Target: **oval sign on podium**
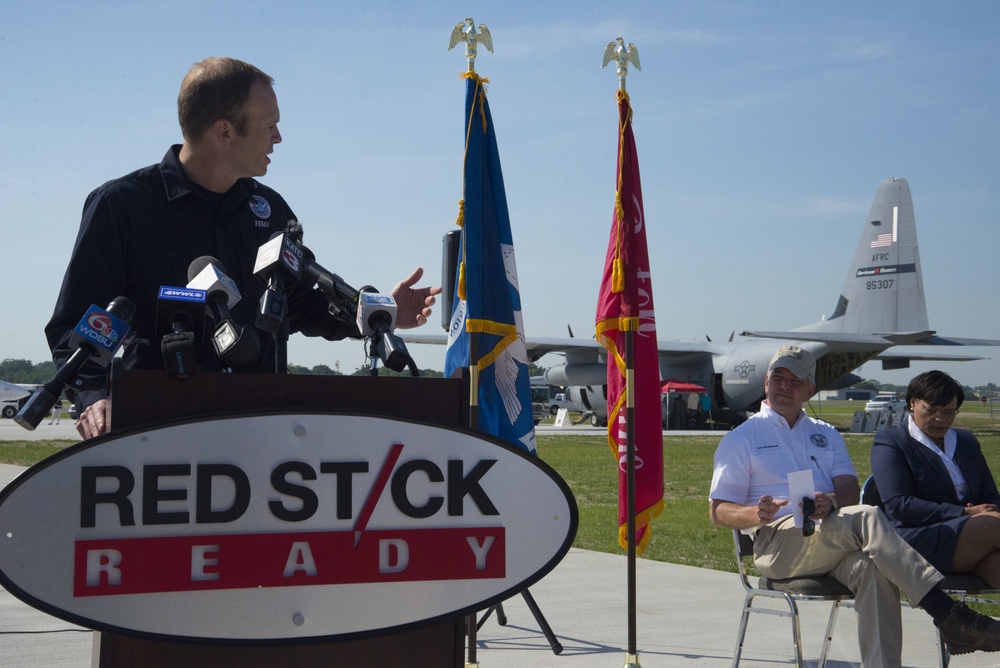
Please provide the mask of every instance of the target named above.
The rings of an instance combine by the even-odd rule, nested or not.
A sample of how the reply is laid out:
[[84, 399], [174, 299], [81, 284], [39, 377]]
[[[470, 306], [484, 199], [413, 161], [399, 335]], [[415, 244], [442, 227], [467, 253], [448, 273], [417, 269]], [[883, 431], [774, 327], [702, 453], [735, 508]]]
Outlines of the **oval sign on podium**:
[[187, 421], [105, 436], [78, 444], [32, 467], [0, 493], [0, 583], [23, 601], [50, 614], [90, 628], [148, 638], [245, 644], [311, 642], [362, 637], [463, 616], [514, 595], [552, 570], [569, 549], [577, 528], [577, 506], [565, 482], [540, 459], [478, 432], [384, 417], [353, 414], [277, 413]]

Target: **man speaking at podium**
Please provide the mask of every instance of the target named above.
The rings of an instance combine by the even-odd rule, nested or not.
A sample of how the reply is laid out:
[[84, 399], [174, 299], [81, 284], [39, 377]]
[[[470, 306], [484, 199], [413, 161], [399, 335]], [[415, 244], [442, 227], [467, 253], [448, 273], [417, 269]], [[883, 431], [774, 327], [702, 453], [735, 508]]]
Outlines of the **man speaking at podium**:
[[[183, 79], [177, 105], [184, 144], [172, 146], [160, 162], [99, 186], [86, 200], [81, 225], [52, 318], [44, 330], [57, 367], [65, 363], [72, 351], [68, 342], [75, 323], [91, 304], [103, 304], [120, 295], [133, 301], [137, 309], [124, 345], [123, 360], [126, 369], [164, 369], [164, 363], [156, 326], [158, 287], [187, 285], [191, 261], [207, 255], [220, 260], [222, 270], [236, 283], [242, 298], [231, 311], [233, 322], [253, 327], [266, 284], [253, 273], [258, 248], [296, 219], [284, 198], [252, 177], [265, 176], [274, 146], [281, 141], [278, 106], [272, 78], [251, 64], [229, 58], [208, 58], [195, 64]], [[361, 336], [356, 327], [331, 314], [327, 295], [307, 282], [291, 282], [286, 288], [289, 331], [335, 340]], [[82, 368], [83, 387], [72, 398], [81, 412], [77, 428], [83, 438], [97, 436], [107, 429], [107, 372], [94, 364]], [[398, 327], [415, 327], [425, 323], [441, 287], [414, 287], [424, 271], [418, 268], [394, 287]], [[273, 337], [260, 332], [260, 355], [246, 369], [264, 373], [276, 370]], [[204, 353], [204, 345], [198, 355], [199, 367], [221, 369], [225, 365]]]

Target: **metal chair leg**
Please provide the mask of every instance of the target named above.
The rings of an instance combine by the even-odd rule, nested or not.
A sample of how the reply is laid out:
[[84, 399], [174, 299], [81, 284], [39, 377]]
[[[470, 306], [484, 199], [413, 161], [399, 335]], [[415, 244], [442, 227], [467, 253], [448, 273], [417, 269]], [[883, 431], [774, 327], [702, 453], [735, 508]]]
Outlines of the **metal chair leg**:
[[826, 636], [822, 648], [820, 657], [816, 668], [825, 668], [829, 649], [833, 638], [833, 634], [838, 613], [840, 606], [840, 601], [835, 601], [832, 607], [826, 631]]
[[945, 642], [940, 632], [940, 629], [936, 629], [937, 633], [939, 668], [948, 668], [951, 656], [948, 650]]

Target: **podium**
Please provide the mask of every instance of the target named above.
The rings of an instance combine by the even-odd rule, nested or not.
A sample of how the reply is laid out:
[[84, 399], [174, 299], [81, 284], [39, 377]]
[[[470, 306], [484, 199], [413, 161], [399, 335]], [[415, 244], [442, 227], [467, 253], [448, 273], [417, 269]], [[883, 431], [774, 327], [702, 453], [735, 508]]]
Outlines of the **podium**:
[[[110, 392], [110, 425], [112, 430], [145, 427], [161, 422], [202, 417], [281, 410], [306, 412], [333, 410], [456, 425], [468, 424], [468, 381], [460, 378], [307, 376], [280, 374], [199, 374], [180, 380], [159, 372], [121, 370], [118, 359], [112, 368]], [[168, 642], [95, 631], [93, 666], [103, 668], [163, 668], [181, 665], [192, 668], [277, 668], [285, 665], [300, 668], [377, 665], [422, 668], [462, 667], [465, 618], [459, 618], [404, 631], [352, 640], [243, 646], [190, 642]]]

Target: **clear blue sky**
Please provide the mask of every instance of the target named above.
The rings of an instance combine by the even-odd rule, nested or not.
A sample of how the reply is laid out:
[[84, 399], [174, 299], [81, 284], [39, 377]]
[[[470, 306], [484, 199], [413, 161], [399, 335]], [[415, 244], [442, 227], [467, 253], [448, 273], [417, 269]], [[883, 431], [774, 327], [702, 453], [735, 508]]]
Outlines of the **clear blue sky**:
[[[276, 148], [266, 181], [291, 203], [320, 262], [352, 283], [388, 288], [419, 264], [439, 283], [442, 235], [453, 227], [461, 191], [464, 54], [447, 50], [451, 28], [468, 15], [490, 28], [496, 53], [481, 50], [476, 69], [488, 78], [512, 221], [527, 336], [590, 335], [613, 205], [617, 81], [612, 67], [600, 69], [604, 46], [619, 35], [638, 46], [643, 71], [629, 73], [649, 235], [660, 339], [725, 339], [735, 329], [791, 329], [832, 313], [877, 184], [888, 177], [906, 177], [913, 192], [931, 327], [946, 335], [1000, 339], [997, 288], [1000, 119], [1000, 5], [992, 0], [852, 2], [635, 1], [626, 3], [504, 2], [90, 2], [6, 0], [0, 9], [0, 199], [3, 203], [4, 260], [0, 268], [7, 325], [0, 337], [0, 358], [49, 359], [43, 333], [72, 247], [84, 198], [98, 184], [159, 160], [169, 145], [180, 141], [175, 104], [180, 81], [191, 64], [209, 55], [227, 55], [253, 62], [276, 79], [284, 142]], [[328, 364], [349, 373], [364, 363], [362, 344], [317, 341], [295, 336], [288, 357], [296, 365]], [[992, 361], [941, 366], [967, 384], [1000, 382], [999, 348], [975, 350]], [[862, 368], [862, 376], [899, 384], [931, 364], [889, 374], [871, 363]], [[442, 368], [443, 349], [423, 345], [412, 349], [418, 366]], [[437, 315], [425, 331], [441, 332]]]

